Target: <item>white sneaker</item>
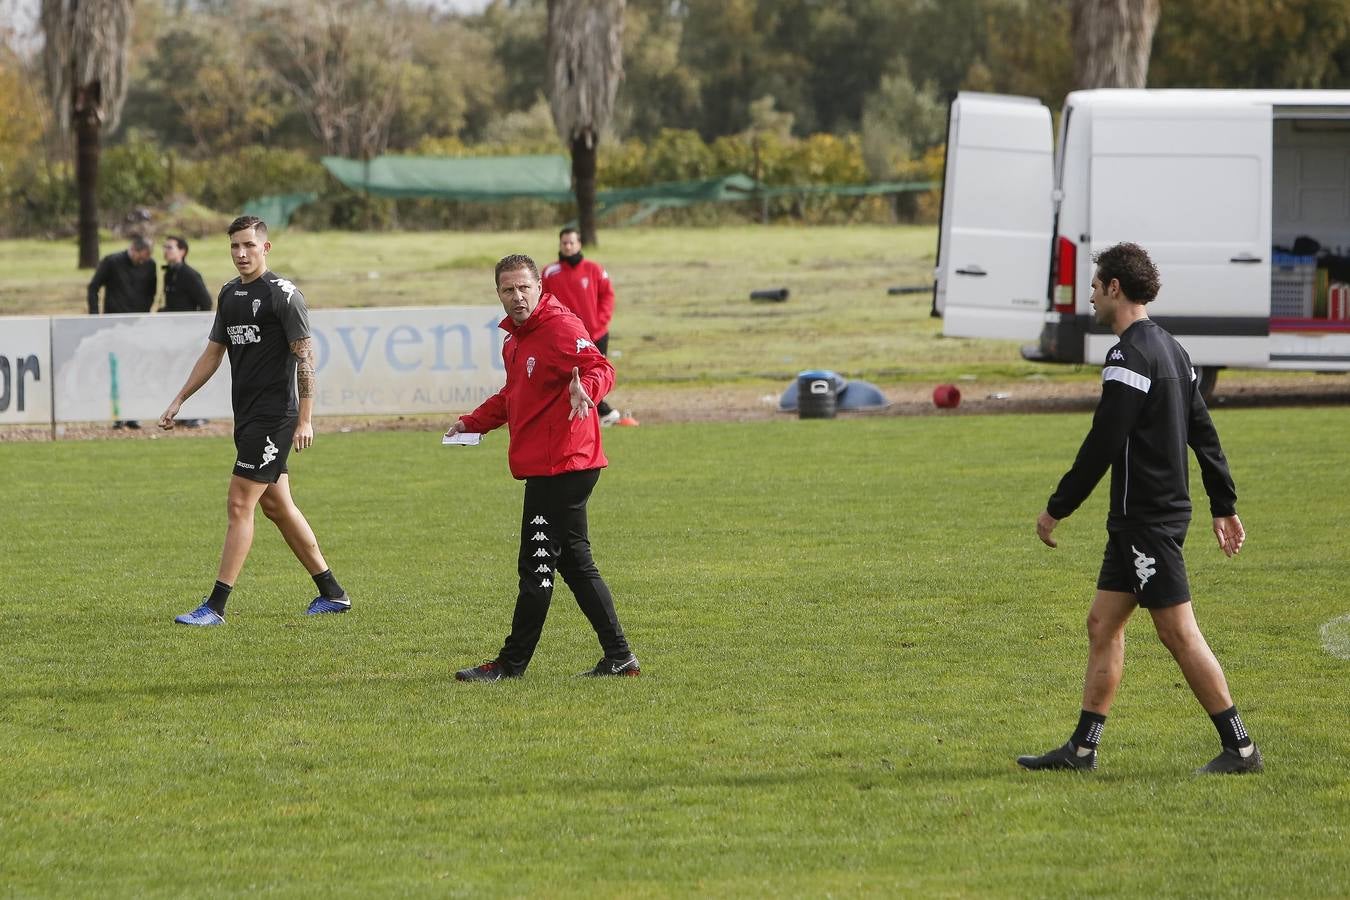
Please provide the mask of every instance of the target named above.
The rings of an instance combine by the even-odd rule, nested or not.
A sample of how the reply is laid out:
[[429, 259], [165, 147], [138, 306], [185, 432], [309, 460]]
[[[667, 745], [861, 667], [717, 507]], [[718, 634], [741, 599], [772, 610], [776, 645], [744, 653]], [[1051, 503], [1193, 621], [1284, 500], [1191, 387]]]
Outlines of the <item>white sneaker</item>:
[[622, 414], [616, 409], [611, 409], [610, 412], [600, 417], [600, 425], [606, 427], [614, 425], [622, 418]]

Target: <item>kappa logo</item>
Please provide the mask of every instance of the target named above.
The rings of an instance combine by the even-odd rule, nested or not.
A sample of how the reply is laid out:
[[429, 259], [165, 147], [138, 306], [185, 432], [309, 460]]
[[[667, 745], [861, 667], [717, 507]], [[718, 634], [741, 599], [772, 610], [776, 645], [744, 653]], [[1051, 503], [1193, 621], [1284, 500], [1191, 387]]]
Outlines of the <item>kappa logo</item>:
[[549, 566], [545, 564], [540, 564], [535, 571], [537, 573], [548, 573], [551, 571]]
[[578, 338], [576, 341], [576, 352], [579, 353], [587, 347], [593, 347], [595, 346], [592, 341], [582, 338]]
[[252, 315], [256, 318], [259, 309], [261, 305], [262, 300], [256, 298], [252, 300]]
[[267, 436], [260, 468], [265, 467], [277, 458], [278, 451], [277, 447], [269, 436]]
[[547, 541], [548, 539], [546, 534], [542, 532], [537, 532], [533, 535], [532, 540], [539, 541]]
[[248, 292], [244, 290], [234, 290], [234, 296], [239, 297], [245, 297], [249, 296]]
[[536, 558], [546, 557], [549, 555], [547, 550], [541, 547], [537, 549], [533, 555]]
[[277, 286], [284, 292], [286, 302], [289, 303], [292, 295], [296, 292], [297, 288], [291, 281], [281, 277], [271, 278], [271, 283]]
[[1135, 556], [1135, 568], [1140, 590], [1144, 588], [1150, 578], [1156, 574], [1156, 559], [1146, 555], [1133, 545], [1130, 546]]
[[543, 588], [551, 588], [552, 584], [551, 579], [546, 578], [541, 580], [540, 587]]
[[536, 525], [547, 525], [548, 523], [545, 517], [538, 515], [533, 518], [529, 524]]
[[1109, 354], [1108, 359], [1114, 361], [1125, 361], [1125, 354], [1118, 348], [1114, 348]]
[[532, 373], [535, 367], [536, 363], [535, 357], [531, 356], [526, 361], [527, 378], [532, 377]]

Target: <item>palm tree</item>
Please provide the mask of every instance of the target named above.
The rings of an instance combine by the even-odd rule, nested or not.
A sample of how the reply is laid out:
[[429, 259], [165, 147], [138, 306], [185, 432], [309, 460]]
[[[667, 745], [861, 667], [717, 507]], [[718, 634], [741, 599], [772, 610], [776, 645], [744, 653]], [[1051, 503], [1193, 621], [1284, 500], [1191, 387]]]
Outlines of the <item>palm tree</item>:
[[579, 229], [583, 245], [594, 246], [598, 243], [595, 224], [596, 155], [600, 134], [609, 121], [622, 72], [622, 35], [625, 0], [548, 0], [548, 64], [551, 77], [550, 105], [556, 129], [571, 153], [573, 186], [578, 208]]
[[1160, 0], [1074, 0], [1072, 7], [1072, 29], [1075, 63], [1075, 87], [1079, 89], [1107, 87], [1145, 88], [1153, 37], [1160, 14]]
[[132, 20], [132, 0], [41, 0], [40, 24], [45, 37], [43, 56], [46, 83], [55, 118], [64, 137], [73, 129], [76, 143], [76, 175], [79, 209], [79, 268], [93, 268], [99, 261], [97, 190], [102, 131], [116, 129], [127, 90], [127, 52]]

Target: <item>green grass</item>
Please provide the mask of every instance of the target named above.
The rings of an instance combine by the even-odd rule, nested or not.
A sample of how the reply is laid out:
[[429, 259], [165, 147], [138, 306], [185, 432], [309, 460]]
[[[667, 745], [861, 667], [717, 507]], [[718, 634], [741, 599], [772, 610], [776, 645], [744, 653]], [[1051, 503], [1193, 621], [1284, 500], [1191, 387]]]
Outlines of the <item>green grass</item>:
[[[824, 367], [883, 385], [969, 375], [999, 379], [1028, 377], [1096, 378], [1096, 367], [1030, 365], [1020, 359], [1017, 342], [941, 338], [940, 321], [930, 317], [931, 292], [889, 297], [888, 286], [931, 285], [937, 238], [935, 228], [862, 226], [797, 228], [749, 226], [723, 229], [641, 228], [607, 230], [593, 256], [607, 266], [618, 296], [611, 340], [625, 385], [752, 382], [780, 385], [803, 369]], [[297, 281], [313, 308], [442, 305], [496, 305], [491, 273], [496, 260], [510, 252], [529, 252], [541, 265], [556, 258], [556, 230], [504, 233], [279, 233], [270, 257], [271, 266]], [[0, 314], [83, 314], [89, 272], [74, 269], [75, 247], [70, 242], [0, 241]], [[234, 277], [225, 238], [194, 241], [190, 257], [211, 286]], [[750, 302], [751, 290], [782, 286], [792, 291], [786, 304]], [[104, 241], [104, 253], [120, 249], [121, 244]]]
[[1237, 478], [1250, 543], [1237, 560], [1224, 560], [1199, 520], [1188, 553], [1198, 614], [1269, 767], [1260, 778], [1196, 779], [1190, 771], [1217, 750], [1214, 732], [1143, 616], [1131, 623], [1125, 682], [1104, 737], [1102, 769], [1091, 776], [1018, 772], [1012, 757], [1061, 743], [1076, 719], [1084, 651], [1083, 620], [1102, 546], [1105, 488], [1060, 528], [1057, 552], [1036, 542], [1033, 520], [1089, 424], [1087, 415], [898, 418], [647, 427], [606, 432], [611, 463], [590, 506], [596, 555], [645, 670], [641, 680], [598, 683], [571, 677], [598, 658], [594, 637], [563, 588], [526, 679], [492, 686], [456, 685], [450, 671], [495, 652], [510, 616], [520, 487], [505, 474], [504, 435], [477, 449], [441, 448], [432, 433], [322, 433], [313, 451], [293, 460], [295, 494], [356, 605], [352, 614], [313, 622], [300, 615], [313, 587], [265, 519], [223, 629], [199, 632], [169, 624], [210, 586], [223, 529], [226, 439], [0, 444], [5, 537], [0, 592], [0, 895], [567, 896], [1343, 896], [1350, 880], [1347, 697], [1350, 663], [1323, 650], [1318, 626], [1347, 612], [1349, 492], [1335, 449], [1350, 444], [1350, 410], [1225, 410], [1215, 414]]

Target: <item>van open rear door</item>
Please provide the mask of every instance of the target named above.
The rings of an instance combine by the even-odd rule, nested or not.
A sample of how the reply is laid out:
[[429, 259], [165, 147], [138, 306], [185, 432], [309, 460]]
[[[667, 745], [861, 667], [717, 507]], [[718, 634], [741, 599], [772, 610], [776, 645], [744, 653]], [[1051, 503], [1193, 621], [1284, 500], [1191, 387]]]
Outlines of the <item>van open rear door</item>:
[[[1241, 96], [1216, 92], [1205, 98], [1161, 98], [1143, 106], [1126, 97], [1096, 107], [1091, 136], [1089, 235], [1092, 253], [1124, 240], [1142, 244], [1159, 268], [1162, 285], [1157, 302], [1149, 304], [1149, 314], [1181, 342], [1196, 365], [1263, 366], [1268, 365], [1272, 230], [1272, 107]], [[1086, 357], [1098, 363], [1116, 339], [1112, 334], [1089, 334]]]
[[1035, 340], [1041, 333], [1047, 306], [1053, 218], [1053, 132], [1049, 110], [1036, 99], [961, 92], [951, 105], [936, 276], [935, 308], [943, 317], [943, 334], [950, 336]]

